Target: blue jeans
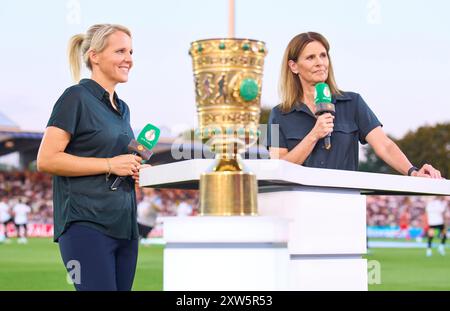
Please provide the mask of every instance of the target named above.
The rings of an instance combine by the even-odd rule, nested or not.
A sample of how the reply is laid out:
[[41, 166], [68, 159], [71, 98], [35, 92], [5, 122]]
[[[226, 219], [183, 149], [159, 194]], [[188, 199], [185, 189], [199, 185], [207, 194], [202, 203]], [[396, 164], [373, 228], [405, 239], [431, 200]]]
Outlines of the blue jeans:
[[138, 247], [138, 240], [116, 239], [108, 236], [92, 228], [79, 224], [73, 223], [59, 239], [59, 246], [62, 258], [70, 277], [74, 283], [76, 290], [81, 291], [127, 291], [131, 290], [134, 278], [137, 261]]

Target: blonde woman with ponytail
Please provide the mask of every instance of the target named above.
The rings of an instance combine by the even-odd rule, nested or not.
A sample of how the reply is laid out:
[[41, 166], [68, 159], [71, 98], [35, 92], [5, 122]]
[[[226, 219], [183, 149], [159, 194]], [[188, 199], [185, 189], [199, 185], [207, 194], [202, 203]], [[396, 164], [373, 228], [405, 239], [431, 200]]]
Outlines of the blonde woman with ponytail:
[[[369, 107], [358, 93], [340, 91], [336, 83], [330, 56], [330, 46], [326, 38], [317, 32], [305, 32], [294, 37], [289, 43], [285, 51], [281, 66], [280, 87], [281, 103], [272, 109], [269, 119], [268, 145], [271, 158], [282, 159], [298, 164], [310, 167], [349, 170], [358, 170], [358, 160], [359, 141], [363, 144], [369, 143], [380, 158], [400, 173], [405, 175], [437, 178], [441, 178], [440, 172], [427, 163], [420, 169], [413, 166], [401, 150], [383, 131], [380, 122]], [[328, 84], [335, 110], [335, 114], [327, 113], [316, 115], [315, 94], [315, 85], [324, 82]], [[331, 134], [331, 149], [324, 145], [324, 138]]]
[[[125, 26], [110, 24], [98, 24], [89, 28], [86, 34], [77, 34], [70, 39], [68, 48], [70, 71], [76, 84], [66, 89], [56, 103], [50, 116], [38, 154], [37, 163], [38, 170], [53, 174], [54, 240], [58, 243], [64, 264], [73, 277], [76, 290], [131, 290], [137, 261], [138, 233], [136, 218], [136, 204], [135, 185], [141, 165], [141, 157], [128, 154], [127, 145], [134, 136], [130, 124], [130, 111], [128, 105], [115, 92], [116, 84], [127, 82], [129, 72], [133, 65], [131, 33]], [[126, 176], [119, 189], [114, 192], [109, 189], [116, 176]], [[91, 73], [90, 79], [79, 79], [83, 64]]]

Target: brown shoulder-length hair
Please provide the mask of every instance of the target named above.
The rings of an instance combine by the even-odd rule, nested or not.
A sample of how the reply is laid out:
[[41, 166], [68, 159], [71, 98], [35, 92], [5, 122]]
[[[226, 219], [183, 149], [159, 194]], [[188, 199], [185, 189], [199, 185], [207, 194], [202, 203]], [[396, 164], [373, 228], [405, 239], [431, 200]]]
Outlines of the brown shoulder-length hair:
[[302, 100], [303, 96], [303, 89], [299, 77], [292, 72], [288, 64], [290, 60], [297, 62], [299, 56], [308, 43], [315, 41], [320, 42], [325, 48], [327, 52], [329, 60], [328, 75], [326, 82], [328, 84], [333, 95], [337, 94], [341, 95], [341, 93], [337, 86], [334, 75], [332, 64], [329, 53], [330, 46], [325, 37], [318, 33], [314, 32], [305, 32], [294, 37], [289, 43], [285, 51], [282, 62], [279, 84], [279, 91], [281, 99], [281, 110], [285, 112], [289, 111], [296, 102]]

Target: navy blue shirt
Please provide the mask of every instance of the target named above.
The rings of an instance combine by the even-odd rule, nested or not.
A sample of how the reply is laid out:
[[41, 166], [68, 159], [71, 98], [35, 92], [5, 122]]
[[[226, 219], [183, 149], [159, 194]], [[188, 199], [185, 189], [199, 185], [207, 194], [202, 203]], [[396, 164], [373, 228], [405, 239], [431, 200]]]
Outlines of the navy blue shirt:
[[[127, 145], [134, 136], [130, 123], [130, 111], [125, 102], [119, 99], [116, 93], [113, 94], [118, 111], [114, 109], [110, 101], [108, 92], [92, 79], [82, 79], [80, 83], [66, 89], [55, 105], [47, 125], [57, 127], [71, 134], [70, 140], [64, 152], [76, 156], [85, 157], [110, 158], [119, 155], [128, 153]], [[82, 225], [94, 228], [109, 236], [120, 239], [134, 239], [138, 238], [136, 216], [136, 199], [133, 179], [129, 176], [122, 182], [118, 190], [112, 192], [109, 188], [116, 176], [112, 175], [107, 179], [105, 174], [74, 177], [53, 176], [54, 230], [54, 238], [56, 242], [72, 222], [76, 222]]]
[[[350, 170], [357, 170], [359, 158], [359, 148], [358, 141], [363, 144], [367, 143], [365, 139], [368, 133], [377, 127], [382, 125], [375, 115], [359, 94], [351, 92], [342, 92], [342, 95], [333, 96], [333, 102], [335, 105], [335, 112], [334, 127], [331, 137], [331, 149], [327, 150], [324, 145], [324, 139], [319, 139], [311, 153], [304, 162], [303, 165], [309, 167]], [[316, 117], [305, 104], [299, 103], [295, 103], [290, 111], [286, 112], [282, 112], [279, 105], [273, 108], [269, 118], [267, 139], [269, 147], [287, 148], [289, 152], [296, 147], [301, 141], [313, 128], [316, 122]], [[274, 124], [279, 126], [278, 134], [271, 128]]]

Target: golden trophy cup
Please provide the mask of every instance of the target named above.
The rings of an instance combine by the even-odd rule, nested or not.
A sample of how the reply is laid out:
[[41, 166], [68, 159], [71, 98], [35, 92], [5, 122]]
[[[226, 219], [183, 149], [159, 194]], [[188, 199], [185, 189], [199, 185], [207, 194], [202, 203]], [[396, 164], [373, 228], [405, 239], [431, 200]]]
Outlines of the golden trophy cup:
[[192, 43], [188, 54], [192, 55], [197, 111], [200, 123], [195, 133], [210, 147], [212, 152], [216, 154], [213, 165], [200, 177], [200, 211], [201, 215], [229, 216], [234, 215], [257, 215], [257, 181], [255, 176], [244, 167], [240, 154], [257, 142], [260, 111], [260, 104], [264, 59], [267, 53], [264, 42], [255, 40], [226, 38], [201, 40]]

